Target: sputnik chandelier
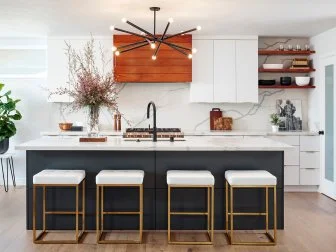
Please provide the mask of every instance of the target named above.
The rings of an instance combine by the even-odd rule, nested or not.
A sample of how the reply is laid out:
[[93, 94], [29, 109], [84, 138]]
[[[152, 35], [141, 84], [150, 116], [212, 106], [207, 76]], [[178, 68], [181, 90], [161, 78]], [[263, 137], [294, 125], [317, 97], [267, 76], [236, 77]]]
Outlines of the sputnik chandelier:
[[136, 36], [143, 39], [143, 40], [137, 42], [124, 45], [117, 47], [113, 46], [112, 50], [113, 50], [115, 55], [118, 56], [123, 53], [147, 46], [150, 46], [151, 49], [155, 50], [152, 56], [152, 60], [156, 60], [161, 44], [164, 44], [186, 56], [190, 59], [192, 58], [192, 54], [197, 52], [196, 48], [188, 48], [166, 41], [169, 39], [175, 37], [184, 35], [192, 32], [201, 30], [201, 26], [198, 26], [195, 28], [177, 33], [172, 35], [167, 35], [168, 28], [172, 22], [173, 24], [173, 19], [171, 18], [168, 19], [168, 22], [162, 35], [156, 35], [156, 12], [161, 9], [158, 7], [150, 7], [150, 10], [154, 12], [154, 29], [153, 34], [144, 29], [136, 25], [125, 18], [122, 18], [122, 22], [126, 23], [135, 28], [141, 32], [141, 34], [121, 29], [114, 26], [110, 26], [110, 31], [117, 31], [125, 33]]

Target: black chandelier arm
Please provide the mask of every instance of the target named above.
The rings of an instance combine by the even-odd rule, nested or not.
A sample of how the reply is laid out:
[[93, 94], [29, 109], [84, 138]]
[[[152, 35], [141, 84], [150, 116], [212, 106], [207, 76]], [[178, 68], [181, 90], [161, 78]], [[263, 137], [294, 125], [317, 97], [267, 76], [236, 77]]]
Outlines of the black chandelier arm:
[[117, 47], [117, 51], [118, 50], [132, 46], [135, 46], [141, 44], [145, 42], [147, 42], [147, 40], [144, 40], [137, 42], [121, 46]]
[[175, 46], [177, 45], [171, 44], [166, 44], [165, 42], [161, 42], [172, 48], [173, 49], [174, 49], [182, 54], [186, 56], [188, 56], [188, 54], [184, 51], [177, 47]]
[[[173, 46], [180, 49], [188, 51], [192, 51], [192, 49], [184, 47], [171, 43], [167, 42], [163, 40], [161, 42], [169, 46]], [[159, 39], [158, 41], [160, 41]]]
[[158, 52], [162, 42], [163, 41], [165, 36], [170, 24], [170, 22], [168, 22], [165, 29], [163, 35], [162, 33], [161, 39], [158, 45], [154, 54], [154, 56], [156, 56]]
[[146, 39], [148, 39], [148, 37], [144, 35], [139, 34], [129, 31], [121, 29], [115, 27], [114, 30], [118, 31], [132, 35]]
[[143, 32], [149, 36], [153, 37], [154, 39], [155, 36], [149, 32], [142, 28], [138, 26], [127, 20], [126, 23], [139, 30]]
[[145, 41], [144, 44], [140, 45], [127, 49], [120, 51], [120, 53], [123, 53], [136, 49], [146, 46], [147, 46], [147, 41]]
[[173, 37], [175, 37], [181, 35], [185, 35], [186, 34], [197, 30], [197, 28], [195, 28], [185, 31], [175, 34], [165, 37], [164, 40], [169, 39]]

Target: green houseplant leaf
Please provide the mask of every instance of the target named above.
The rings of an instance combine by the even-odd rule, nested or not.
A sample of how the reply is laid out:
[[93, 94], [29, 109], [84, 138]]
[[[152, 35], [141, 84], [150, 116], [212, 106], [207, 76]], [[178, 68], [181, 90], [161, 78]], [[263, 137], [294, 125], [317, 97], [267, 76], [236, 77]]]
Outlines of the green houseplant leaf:
[[[16, 106], [19, 101], [20, 103], [20, 99], [14, 99], [10, 97], [11, 93], [11, 91], [7, 91], [6, 93], [2, 94], [0, 92], [0, 136], [0, 141], [2, 141], [7, 138], [9, 138], [15, 135], [16, 133], [16, 127], [13, 121], [17, 121], [21, 119], [22, 117], [21, 113], [17, 110]], [[0, 84], [0, 91], [1, 92], [3, 89], [5, 85], [1, 83]]]

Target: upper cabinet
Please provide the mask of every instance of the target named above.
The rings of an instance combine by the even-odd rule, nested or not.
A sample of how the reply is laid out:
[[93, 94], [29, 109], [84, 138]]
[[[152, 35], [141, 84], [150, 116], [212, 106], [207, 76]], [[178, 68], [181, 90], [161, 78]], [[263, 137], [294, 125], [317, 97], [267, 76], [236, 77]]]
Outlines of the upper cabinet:
[[241, 39], [237, 40], [233, 39], [195, 39], [192, 44], [199, 50], [193, 59], [193, 81], [190, 88], [190, 98], [191, 102], [197, 102], [220, 103], [224, 102], [233, 103], [241, 103], [245, 102], [258, 103], [258, 43], [257, 39]]
[[[71, 88], [69, 85], [69, 73], [68, 62], [69, 60], [66, 53], [66, 46], [65, 42], [69, 43], [73, 49], [78, 52], [83, 51], [84, 47], [88, 41], [90, 41], [91, 37], [50, 37], [47, 42], [47, 67], [48, 65], [47, 81], [48, 89], [51, 91], [55, 90], [61, 87]], [[100, 47], [101, 45], [106, 56], [106, 60], [111, 60], [107, 66], [108, 70], [112, 70], [113, 63], [112, 60], [112, 54], [111, 50], [112, 44], [112, 39], [107, 37], [99, 37], [95, 39], [96, 64], [100, 68], [102, 67], [101, 58]], [[67, 95], [54, 95], [48, 98], [48, 102], [63, 103], [67, 103], [72, 102], [72, 98]]]

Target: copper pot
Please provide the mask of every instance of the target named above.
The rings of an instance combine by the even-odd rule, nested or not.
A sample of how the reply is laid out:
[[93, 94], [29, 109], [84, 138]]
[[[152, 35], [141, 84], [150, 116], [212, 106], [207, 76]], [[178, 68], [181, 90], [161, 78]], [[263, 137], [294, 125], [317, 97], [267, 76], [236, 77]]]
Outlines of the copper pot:
[[59, 128], [62, 130], [66, 131], [71, 129], [73, 124], [74, 123], [59, 123]]

